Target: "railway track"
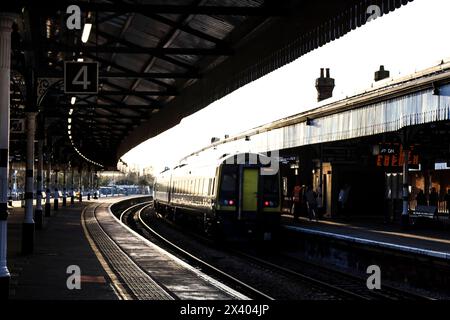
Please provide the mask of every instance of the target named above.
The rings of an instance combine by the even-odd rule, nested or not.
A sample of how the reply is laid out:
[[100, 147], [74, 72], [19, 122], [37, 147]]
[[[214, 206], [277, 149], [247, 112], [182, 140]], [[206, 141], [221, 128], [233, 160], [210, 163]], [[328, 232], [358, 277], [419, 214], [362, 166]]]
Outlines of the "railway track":
[[[253, 264], [271, 272], [282, 274], [300, 281], [309, 285], [319, 291], [342, 300], [432, 300], [430, 298], [389, 286], [383, 285], [381, 290], [369, 290], [364, 279], [333, 269], [318, 265], [282, 254], [273, 255], [265, 257], [234, 248], [228, 247], [222, 248], [232, 255], [245, 259]], [[272, 297], [230, 275], [207, 262], [195, 256], [169, 240], [156, 231], [141, 217], [142, 211], [153, 208], [151, 203], [146, 203], [129, 208], [123, 212], [120, 218], [125, 223], [129, 225], [133, 223], [135, 228], [138, 223], [153, 237], [167, 246], [173, 251], [187, 259], [203, 269], [240, 288], [252, 298], [274, 300]], [[189, 235], [210, 246], [216, 246], [211, 240], [189, 230]], [[172, 223], [170, 224], [181, 231], [180, 227]], [[184, 229], [181, 232], [186, 233]]]
[[[352, 296], [357, 299], [366, 300], [410, 300], [414, 301], [419, 300], [432, 300], [431, 298], [410, 292], [398, 289], [384, 284], [381, 290], [369, 290], [366, 285], [366, 279], [362, 278], [306, 261], [283, 254], [265, 259], [252, 254], [247, 253], [243, 251], [234, 249], [229, 249], [234, 253], [265, 266], [272, 268], [286, 274], [290, 274], [315, 284]], [[299, 269], [303, 269], [301, 272]], [[308, 271], [303, 270], [308, 269]]]
[[139, 222], [149, 233], [166, 247], [170, 248], [171, 251], [193, 263], [198, 267], [212, 275], [237, 289], [242, 293], [255, 300], [275, 300], [274, 298], [247, 284], [227, 273], [217, 268], [205, 261], [188, 252], [167, 239], [149, 226], [141, 217], [141, 212], [148, 207], [153, 205], [150, 203], [143, 203], [131, 207], [122, 212], [119, 218], [119, 220], [133, 228], [133, 224]]

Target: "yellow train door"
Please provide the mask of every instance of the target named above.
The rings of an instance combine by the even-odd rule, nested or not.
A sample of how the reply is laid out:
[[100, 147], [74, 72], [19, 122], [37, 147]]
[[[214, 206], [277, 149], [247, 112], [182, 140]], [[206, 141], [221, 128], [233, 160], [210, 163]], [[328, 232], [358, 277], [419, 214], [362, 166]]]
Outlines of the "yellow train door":
[[243, 186], [242, 191], [243, 189], [242, 200], [242, 210], [245, 212], [256, 212], [258, 208], [258, 189], [259, 169], [255, 168], [243, 168]]

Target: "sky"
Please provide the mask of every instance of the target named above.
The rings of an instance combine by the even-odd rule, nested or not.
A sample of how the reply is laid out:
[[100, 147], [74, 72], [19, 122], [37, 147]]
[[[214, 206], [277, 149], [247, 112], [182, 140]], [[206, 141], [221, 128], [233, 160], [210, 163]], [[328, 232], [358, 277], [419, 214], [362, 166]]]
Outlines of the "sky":
[[152, 166], [156, 172], [175, 165], [181, 158], [208, 145], [212, 137], [222, 138], [226, 135], [233, 135], [264, 124], [318, 107], [315, 79], [319, 77], [321, 68], [329, 68], [336, 84], [332, 98], [321, 103], [325, 104], [370, 89], [374, 82], [374, 73], [382, 65], [391, 72], [392, 79], [402, 77], [438, 64], [443, 60], [450, 60], [450, 43], [446, 34], [450, 27], [448, 15], [450, 11], [450, 0], [415, 0], [406, 6], [373, 21], [349, 33], [343, 37], [305, 55], [285, 66], [237, 90], [196, 113], [182, 120], [180, 124], [157, 136], [146, 141], [128, 152], [121, 158], [131, 167], [142, 168]]

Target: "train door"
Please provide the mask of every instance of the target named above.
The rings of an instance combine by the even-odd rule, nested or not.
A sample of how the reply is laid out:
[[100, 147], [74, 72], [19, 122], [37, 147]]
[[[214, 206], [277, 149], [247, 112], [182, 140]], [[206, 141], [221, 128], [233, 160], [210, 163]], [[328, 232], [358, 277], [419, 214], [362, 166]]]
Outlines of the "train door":
[[243, 168], [242, 189], [242, 212], [256, 212], [258, 208], [258, 190], [259, 168]]

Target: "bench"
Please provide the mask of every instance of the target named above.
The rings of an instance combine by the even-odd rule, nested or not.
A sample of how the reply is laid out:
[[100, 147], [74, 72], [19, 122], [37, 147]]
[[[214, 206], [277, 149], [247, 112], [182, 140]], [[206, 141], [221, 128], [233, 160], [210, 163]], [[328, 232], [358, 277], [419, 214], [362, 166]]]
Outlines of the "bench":
[[416, 208], [411, 214], [410, 216], [413, 221], [413, 225], [415, 222], [415, 220], [420, 219], [431, 219], [433, 220], [437, 218], [437, 216], [438, 210], [436, 206], [430, 206], [420, 205], [416, 207]]

